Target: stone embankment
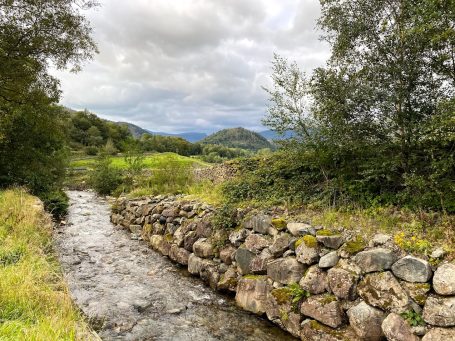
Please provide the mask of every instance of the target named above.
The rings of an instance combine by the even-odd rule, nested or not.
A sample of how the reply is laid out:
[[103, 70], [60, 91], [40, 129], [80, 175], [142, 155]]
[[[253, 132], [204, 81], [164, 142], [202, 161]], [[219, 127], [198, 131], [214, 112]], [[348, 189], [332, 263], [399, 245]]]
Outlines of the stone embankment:
[[438, 249], [429, 257], [417, 257], [407, 254], [397, 246], [389, 235], [377, 234], [368, 241], [351, 231], [329, 230], [299, 222], [286, 221], [275, 212], [251, 212], [238, 210], [235, 218], [239, 226], [234, 229], [217, 229], [213, 223], [216, 212], [214, 207], [194, 201], [185, 201], [184, 197], [160, 196], [119, 202], [114, 208], [111, 218], [113, 223], [123, 226], [139, 237], [150, 242], [151, 247], [174, 261], [187, 267], [190, 273], [200, 277], [213, 289], [234, 293], [237, 304], [244, 309], [268, 318], [293, 335], [304, 340], [411, 340], [436, 341], [455, 340], [455, 264], [443, 261], [444, 252]]

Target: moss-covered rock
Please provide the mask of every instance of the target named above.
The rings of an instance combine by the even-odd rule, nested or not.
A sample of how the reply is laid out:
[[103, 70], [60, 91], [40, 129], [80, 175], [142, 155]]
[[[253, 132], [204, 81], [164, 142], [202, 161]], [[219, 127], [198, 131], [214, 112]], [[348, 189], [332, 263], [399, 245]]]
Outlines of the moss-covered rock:
[[287, 223], [285, 219], [281, 218], [273, 218], [271, 222], [273, 227], [280, 231], [285, 229], [287, 227]]

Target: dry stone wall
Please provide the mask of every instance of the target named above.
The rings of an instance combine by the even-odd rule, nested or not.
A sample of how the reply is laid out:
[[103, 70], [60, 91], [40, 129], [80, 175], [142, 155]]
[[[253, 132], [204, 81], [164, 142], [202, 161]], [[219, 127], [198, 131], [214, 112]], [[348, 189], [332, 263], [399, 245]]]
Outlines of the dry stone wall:
[[153, 249], [188, 268], [188, 272], [201, 278], [214, 289], [234, 293], [237, 304], [244, 309], [266, 317], [296, 337], [305, 340], [409, 340], [440, 341], [455, 340], [455, 264], [443, 261], [444, 252], [436, 249], [431, 258], [408, 255], [397, 246], [389, 235], [377, 234], [368, 242], [350, 231], [329, 230], [299, 222], [286, 221], [273, 212], [251, 212], [238, 210], [236, 218], [239, 227], [227, 230], [214, 228], [212, 221], [217, 210], [210, 205], [173, 196], [159, 196], [122, 201], [113, 208], [112, 222], [126, 228], [135, 236], [148, 241]]

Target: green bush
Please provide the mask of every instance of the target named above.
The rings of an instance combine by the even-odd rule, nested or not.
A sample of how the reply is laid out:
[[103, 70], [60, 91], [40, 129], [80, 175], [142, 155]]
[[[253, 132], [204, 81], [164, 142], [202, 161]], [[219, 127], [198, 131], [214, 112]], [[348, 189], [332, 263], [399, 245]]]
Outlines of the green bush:
[[59, 190], [60, 191], [54, 191], [41, 195], [41, 200], [43, 201], [45, 209], [49, 212], [56, 218], [61, 218], [67, 214], [69, 204], [68, 202], [69, 200], [67, 196], [63, 191]]
[[103, 195], [110, 195], [122, 182], [121, 171], [111, 165], [112, 161], [108, 154], [103, 152], [97, 157], [94, 168], [91, 173], [89, 182], [98, 194]]

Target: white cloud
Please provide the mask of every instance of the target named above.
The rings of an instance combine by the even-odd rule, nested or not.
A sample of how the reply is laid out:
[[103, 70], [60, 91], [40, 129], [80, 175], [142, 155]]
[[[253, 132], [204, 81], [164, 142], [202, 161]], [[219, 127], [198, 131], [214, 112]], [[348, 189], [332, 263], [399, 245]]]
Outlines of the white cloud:
[[77, 109], [87, 108], [108, 119], [128, 121], [152, 130], [175, 132], [190, 131], [212, 131], [226, 127], [239, 126], [258, 129], [267, 104], [267, 97], [261, 87], [269, 82], [270, 62], [274, 52], [296, 61], [308, 73], [315, 67], [323, 64], [328, 56], [328, 47], [319, 41], [314, 22], [320, 13], [318, 0], [162, 0], [146, 1], [103, 0], [101, 8], [86, 14], [94, 27], [95, 37], [101, 53], [78, 74], [55, 72], [61, 80], [63, 93], [62, 104]]

